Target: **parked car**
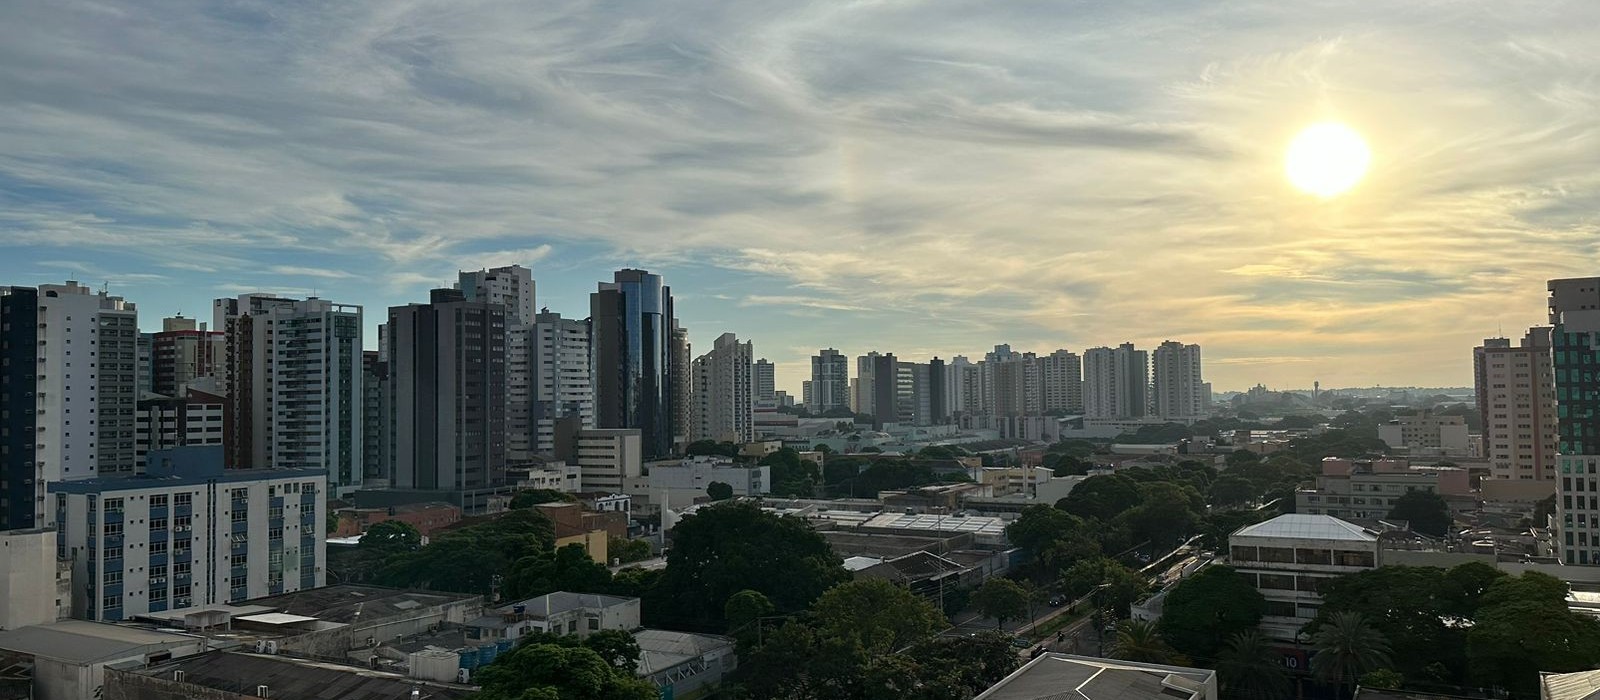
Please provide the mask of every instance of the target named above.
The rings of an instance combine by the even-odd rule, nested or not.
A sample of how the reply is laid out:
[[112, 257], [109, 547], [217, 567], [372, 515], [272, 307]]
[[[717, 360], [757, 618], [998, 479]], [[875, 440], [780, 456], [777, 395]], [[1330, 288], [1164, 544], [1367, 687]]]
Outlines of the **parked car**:
[[1060, 595], [1055, 595], [1048, 600], [1048, 605], [1051, 607], [1062, 607], [1066, 602], [1065, 596]]

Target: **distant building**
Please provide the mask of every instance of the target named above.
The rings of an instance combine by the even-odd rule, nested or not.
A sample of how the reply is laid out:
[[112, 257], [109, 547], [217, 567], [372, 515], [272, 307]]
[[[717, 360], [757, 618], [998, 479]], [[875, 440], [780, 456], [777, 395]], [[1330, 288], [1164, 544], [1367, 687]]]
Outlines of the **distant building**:
[[1448, 416], [1432, 415], [1427, 410], [1415, 415], [1399, 416], [1385, 424], [1378, 426], [1378, 436], [1391, 448], [1404, 449], [1409, 456], [1432, 456], [1465, 457], [1470, 451], [1468, 429], [1463, 416], [1455, 415]]
[[1154, 698], [1178, 700], [1218, 700], [1219, 688], [1216, 672], [1211, 670], [1078, 656], [1048, 652], [1032, 660], [990, 688], [978, 694], [974, 700], [1056, 700], [1065, 696], [1081, 700], [1148, 700]]
[[1475, 508], [1478, 500], [1473, 496], [1467, 469], [1451, 467], [1411, 467], [1403, 460], [1390, 459], [1359, 461], [1329, 457], [1322, 462], [1322, 473], [1316, 477], [1316, 487], [1297, 489], [1295, 513], [1327, 515], [1345, 519], [1371, 519], [1386, 518], [1400, 497], [1411, 491], [1424, 491], [1438, 494], [1462, 508]]
[[762, 358], [755, 361], [752, 365], [753, 401], [756, 405], [771, 407], [776, 407], [778, 403], [776, 384], [775, 365], [766, 359]]
[[584, 428], [595, 428], [594, 383], [589, 324], [583, 319], [567, 319], [549, 311], [539, 313], [533, 326], [534, 344], [531, 393], [532, 397], [531, 418], [535, 433], [530, 448], [534, 454], [547, 455], [554, 453], [556, 421], [575, 416]]
[[1556, 505], [1558, 541], [1563, 561], [1570, 565], [1600, 565], [1600, 500], [1594, 497], [1600, 486], [1596, 475], [1600, 468], [1600, 375], [1594, 368], [1600, 365], [1600, 278], [1552, 279], [1548, 285], [1555, 392], [1557, 399], [1557, 426], [1560, 482]]
[[1482, 421], [1483, 456], [1489, 460], [1491, 474], [1495, 479], [1555, 481], [1559, 440], [1554, 372], [1551, 351], [1551, 327], [1530, 328], [1518, 346], [1513, 347], [1506, 338], [1485, 339], [1482, 346], [1474, 349], [1475, 384], [1477, 404]]
[[31, 697], [54, 700], [91, 700], [97, 698], [149, 698], [153, 700], [168, 700], [174, 697], [195, 697], [190, 694], [146, 696], [119, 694], [114, 688], [117, 672], [107, 667], [142, 669], [145, 665], [193, 655], [205, 650], [208, 641], [202, 636], [77, 620], [63, 620], [55, 622], [0, 632], [0, 649], [23, 657], [31, 668]]
[[1137, 350], [1131, 343], [1124, 343], [1116, 348], [1100, 347], [1086, 350], [1083, 358], [1084, 370], [1083, 394], [1085, 415], [1091, 418], [1127, 419], [1145, 417], [1148, 412], [1149, 365], [1146, 351]]
[[222, 445], [224, 441], [224, 427], [226, 398], [189, 389], [184, 396], [172, 398], [162, 397], [145, 399], [138, 402], [135, 417], [135, 462], [139, 471], [144, 469], [147, 455], [152, 451], [189, 446]]
[[1320, 587], [1338, 576], [1374, 569], [1380, 565], [1378, 533], [1328, 515], [1285, 514], [1264, 522], [1241, 528], [1230, 535], [1228, 563], [1267, 599], [1260, 627], [1267, 636], [1284, 641], [1295, 641], [1302, 626], [1316, 617], [1321, 604]]
[[630, 632], [640, 627], [641, 599], [618, 596], [557, 592], [495, 608], [492, 612], [467, 623], [469, 638], [484, 641], [516, 640], [535, 632], [586, 637], [598, 631], [611, 630]]
[[1206, 405], [1209, 401], [1209, 391], [1202, 377], [1201, 349], [1199, 345], [1181, 343], [1169, 340], [1162, 343], [1153, 353], [1152, 392], [1155, 415], [1163, 420], [1186, 422], [1192, 421], [1204, 416]]
[[669, 463], [652, 464], [648, 477], [651, 492], [667, 491], [671, 502], [670, 507], [675, 508], [690, 505], [695, 498], [706, 496], [709, 485], [716, 482], [729, 484], [735, 497], [753, 497], [771, 493], [770, 468], [765, 466], [746, 467], [712, 457], [703, 456], [685, 459], [675, 464]]
[[343, 698], [426, 698], [430, 700], [465, 700], [475, 694], [476, 688], [468, 685], [448, 684], [370, 668], [289, 657], [218, 650], [154, 664], [146, 668], [119, 668], [106, 671], [106, 697], [116, 700], [169, 700], [173, 698], [205, 698], [209, 700], [323, 700], [333, 691]]
[[1042, 385], [1042, 410], [1047, 413], [1081, 414], [1083, 410], [1083, 397], [1081, 361], [1078, 355], [1067, 350], [1059, 349], [1046, 356], [1039, 357], [1036, 361], [1040, 367], [1039, 374]]
[[642, 474], [642, 436], [638, 429], [583, 429], [579, 420], [569, 417], [558, 422], [556, 429], [556, 457], [578, 467], [580, 476], [580, 491], [622, 492], [625, 480]]
[[811, 358], [810, 394], [805, 400], [806, 409], [814, 414], [820, 414], [826, 411], [849, 407], [849, 363], [847, 357], [832, 347], [820, 351]]
[[58, 483], [50, 486], [59, 536], [57, 557], [73, 562], [73, 615], [90, 620], [116, 621], [156, 611], [175, 610], [324, 586], [327, 481], [325, 471], [308, 469], [224, 470], [220, 445], [151, 452], [145, 475]]
[[590, 298], [595, 392], [595, 426], [604, 429], [638, 429], [644, 456], [654, 458], [673, 453], [677, 436], [687, 433], [679, 423], [682, 409], [688, 409], [688, 397], [680, 394], [690, 388], [687, 378], [688, 337], [678, 332], [670, 287], [664, 285], [660, 276], [636, 269], [617, 270], [613, 282], [600, 284]]
[[754, 395], [752, 377], [752, 343], [739, 341], [733, 333], [724, 333], [714, 341], [712, 350], [693, 361], [692, 441], [707, 440], [740, 444], [754, 439], [753, 424]]
[[219, 393], [226, 360], [225, 334], [219, 330], [207, 330], [206, 324], [198, 323], [194, 319], [179, 317], [163, 319], [163, 331], [150, 334], [150, 392], [174, 398], [186, 394], [191, 387], [211, 393]]

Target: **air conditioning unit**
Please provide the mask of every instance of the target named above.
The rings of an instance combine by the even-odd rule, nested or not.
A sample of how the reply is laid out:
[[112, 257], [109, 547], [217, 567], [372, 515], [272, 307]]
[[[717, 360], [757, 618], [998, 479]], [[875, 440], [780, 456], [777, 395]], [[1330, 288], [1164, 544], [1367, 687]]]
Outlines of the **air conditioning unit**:
[[278, 641], [268, 641], [264, 643], [266, 644], [265, 650], [267, 654], [276, 654], [278, 651]]
[[183, 683], [185, 679], [185, 672], [181, 670], [176, 670], [173, 674], [173, 681], [177, 683]]
[[255, 645], [255, 649], [256, 653], [266, 653], [266, 648], [267, 642], [264, 640], [258, 640]]
[[258, 685], [256, 689], [256, 697], [261, 698], [269, 698], [269, 686], [265, 685]]
[[464, 668], [459, 668], [457, 675], [457, 682], [463, 684], [470, 683], [471, 670]]

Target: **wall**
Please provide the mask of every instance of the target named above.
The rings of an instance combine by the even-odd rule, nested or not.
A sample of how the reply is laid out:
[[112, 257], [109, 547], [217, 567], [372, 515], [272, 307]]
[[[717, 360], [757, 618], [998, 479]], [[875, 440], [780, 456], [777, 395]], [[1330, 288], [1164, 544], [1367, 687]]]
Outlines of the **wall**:
[[26, 626], [52, 622], [58, 618], [58, 605], [67, 601], [58, 599], [58, 569], [56, 559], [57, 537], [54, 529], [0, 533], [0, 629], [8, 630]]

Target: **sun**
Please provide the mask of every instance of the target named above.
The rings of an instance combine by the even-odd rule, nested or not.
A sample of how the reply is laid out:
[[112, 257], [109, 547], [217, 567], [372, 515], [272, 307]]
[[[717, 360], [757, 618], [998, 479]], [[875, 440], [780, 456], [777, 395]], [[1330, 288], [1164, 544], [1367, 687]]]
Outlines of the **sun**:
[[1330, 198], [1351, 190], [1361, 179], [1369, 166], [1371, 154], [1366, 143], [1356, 131], [1340, 123], [1327, 122], [1310, 125], [1297, 135], [1289, 145], [1285, 159], [1285, 169], [1291, 183], [1300, 190], [1324, 198]]

